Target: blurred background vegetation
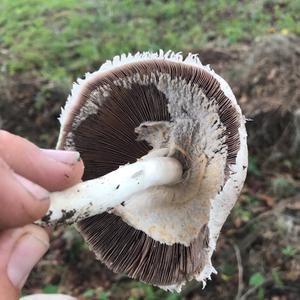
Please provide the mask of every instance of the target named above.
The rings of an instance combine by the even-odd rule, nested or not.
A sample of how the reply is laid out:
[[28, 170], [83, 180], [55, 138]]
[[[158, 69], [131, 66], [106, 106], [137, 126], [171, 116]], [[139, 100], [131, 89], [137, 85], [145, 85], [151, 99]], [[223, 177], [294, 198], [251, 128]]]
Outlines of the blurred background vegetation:
[[253, 1], [225, 0], [142, 0], [83, 0], [0, 0], [0, 126], [30, 139], [42, 147], [55, 147], [59, 127], [57, 117], [74, 80], [97, 69], [104, 61], [122, 53], [163, 49], [198, 53], [204, 63], [208, 63], [230, 83], [246, 115], [253, 122], [248, 122], [250, 156], [248, 178], [241, 197], [223, 230], [213, 262], [219, 273], [203, 292], [199, 284], [192, 283], [180, 294], [172, 294], [144, 284], [129, 280], [125, 276], [113, 274], [95, 260], [73, 228], [56, 230], [53, 234], [50, 251], [31, 276], [24, 290], [24, 295], [36, 292], [53, 293], [60, 292], [69, 293], [81, 299], [173, 300], [178, 299], [204, 300], [211, 299], [257, 299], [288, 300], [300, 299], [299, 199], [300, 183], [300, 127], [299, 114], [293, 114], [300, 109], [299, 91], [300, 73], [300, 0], [257, 0]]
[[58, 0], [47, 1], [27, 0], [0, 0], [0, 33], [1, 53], [5, 59], [2, 63], [2, 68], [11, 75], [20, 72], [37, 72], [42, 78], [54, 80], [64, 80], [80, 76], [88, 70], [92, 70], [96, 68], [105, 60], [122, 53], [161, 49], [187, 52], [194, 49], [198, 49], [212, 42], [223, 48], [238, 42], [250, 42], [258, 36], [274, 32], [291, 33], [300, 33], [299, 19], [300, 9], [300, 2], [296, 0], [287, 1], [279, 0], [258, 0], [254, 1], [224, 0], [199, 1], [195, 0], [178, 1], [169, 1], [157, 0], [150, 1], [128, 0], [119, 1], [115, 0], [89, 0], [85, 1], [71, 0], [62, 1]]

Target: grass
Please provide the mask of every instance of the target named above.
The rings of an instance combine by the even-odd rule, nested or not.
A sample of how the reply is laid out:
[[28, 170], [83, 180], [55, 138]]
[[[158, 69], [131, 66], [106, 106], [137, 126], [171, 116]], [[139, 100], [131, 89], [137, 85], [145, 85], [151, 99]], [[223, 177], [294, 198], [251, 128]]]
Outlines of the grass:
[[0, 0], [0, 55], [2, 71], [12, 75], [17, 73], [28, 72], [45, 79], [58, 80], [80, 76], [87, 71], [97, 68], [102, 61], [124, 52], [131, 52], [147, 50], [170, 49], [185, 52], [205, 46], [208, 42], [212, 41], [222, 46], [226, 46], [238, 42], [245, 42], [253, 40], [257, 36], [275, 32], [300, 34], [300, 28], [297, 24], [300, 13], [300, 2], [296, 0], [287, 1], [279, 0], [262, 0], [241, 2], [237, 0], [208, 0], [202, 1], [192, 0], [182, 1], [176, 0], [170, 1], [156, 0], [148, 1], [126, 0], [120, 1], [114, 0], [88, 1], [70, 0], [63, 1], [57, 0], [48, 1], [30, 0]]

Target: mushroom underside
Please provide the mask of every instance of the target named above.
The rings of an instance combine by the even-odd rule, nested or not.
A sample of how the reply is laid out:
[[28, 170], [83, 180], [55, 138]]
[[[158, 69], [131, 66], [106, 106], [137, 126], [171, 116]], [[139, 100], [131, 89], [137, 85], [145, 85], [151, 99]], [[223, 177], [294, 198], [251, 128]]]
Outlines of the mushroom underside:
[[201, 273], [210, 262], [211, 249], [209, 244], [210, 236], [209, 222], [211, 205], [215, 197], [221, 193], [231, 174], [231, 167], [236, 164], [236, 159], [240, 146], [240, 138], [241, 114], [223, 92], [218, 81], [204, 69], [175, 62], [158, 60], [133, 63], [119, 67], [112, 71], [97, 74], [86, 81], [61, 131], [58, 148], [76, 150], [80, 152], [85, 165], [84, 180], [100, 177], [128, 163], [132, 163], [152, 151], [167, 148], [167, 155], [177, 158], [184, 166], [185, 176], [182, 182], [173, 187], [152, 188], [131, 199], [126, 206], [115, 207], [110, 212], [90, 217], [78, 223], [77, 227], [98, 258], [114, 271], [127, 274], [131, 277], [146, 282], [161, 286], [179, 285]]

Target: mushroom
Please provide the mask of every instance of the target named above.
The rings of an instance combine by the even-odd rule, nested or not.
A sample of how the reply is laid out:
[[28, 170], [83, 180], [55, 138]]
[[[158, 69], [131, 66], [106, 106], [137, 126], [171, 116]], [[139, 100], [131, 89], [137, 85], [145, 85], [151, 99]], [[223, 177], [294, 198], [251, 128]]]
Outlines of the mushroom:
[[60, 118], [61, 126], [57, 149], [78, 150], [85, 164], [83, 182], [69, 190], [53, 194], [52, 204], [47, 215], [43, 218], [43, 223], [60, 222], [76, 222], [77, 228], [99, 260], [115, 272], [125, 273], [131, 277], [166, 289], [179, 291], [185, 282], [194, 279], [204, 282], [216, 271], [212, 266], [211, 259], [221, 228], [237, 199], [245, 179], [247, 168], [247, 152], [245, 119], [228, 84], [208, 66], [203, 66], [197, 55], [189, 54], [185, 59], [177, 52], [155, 53], [148, 52], [117, 56], [111, 61], [104, 63], [99, 70], [91, 74], [87, 73], [84, 80], [79, 79], [74, 85]]

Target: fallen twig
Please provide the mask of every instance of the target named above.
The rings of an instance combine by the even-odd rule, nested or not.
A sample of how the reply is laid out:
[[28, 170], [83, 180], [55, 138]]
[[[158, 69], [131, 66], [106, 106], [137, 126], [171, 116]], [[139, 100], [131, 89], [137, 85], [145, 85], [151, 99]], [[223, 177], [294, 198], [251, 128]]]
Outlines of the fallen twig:
[[255, 292], [260, 288], [270, 283], [271, 281], [272, 283], [272, 279], [270, 278], [266, 280], [265, 281], [265, 282], [260, 285], [252, 287], [245, 293], [240, 297], [238, 298], [235, 299], [237, 300], [247, 300], [248, 296], [249, 296]]
[[241, 256], [240, 250], [238, 246], [234, 243], [232, 243], [236, 256], [238, 268], [238, 289], [237, 294], [235, 299], [237, 300], [240, 299], [241, 296], [244, 288], [243, 277], [243, 268]]

